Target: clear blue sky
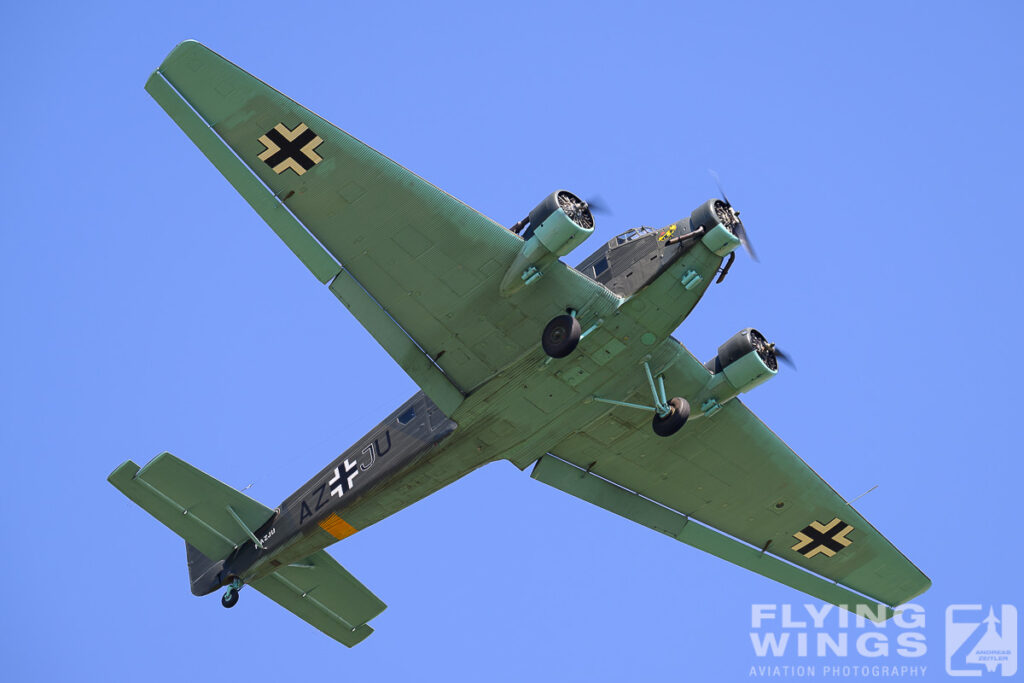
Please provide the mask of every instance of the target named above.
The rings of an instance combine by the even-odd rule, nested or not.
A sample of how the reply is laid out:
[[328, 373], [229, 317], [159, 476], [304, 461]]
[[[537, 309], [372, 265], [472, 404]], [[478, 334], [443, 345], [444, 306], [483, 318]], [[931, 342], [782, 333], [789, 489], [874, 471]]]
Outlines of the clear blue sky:
[[[494, 464], [331, 549], [334, 556], [389, 604], [370, 639], [349, 651], [250, 590], [233, 611], [189, 595], [183, 543], [104, 481], [115, 465], [170, 450], [273, 507], [417, 388], [244, 203], [142, 89], [145, 79], [177, 42], [190, 37], [202, 42], [497, 221], [511, 225], [554, 188], [601, 195], [615, 209], [581, 253], [629, 226], [676, 221], [716, 191], [706, 169], [716, 168], [742, 214], [762, 262], [739, 259], [726, 283], [714, 287], [676, 334], [701, 359], [737, 330], [754, 324], [786, 348], [800, 365], [746, 396], [745, 401], [842, 494], [850, 498], [878, 485], [857, 507], [935, 581], [925, 606], [928, 678], [943, 678], [943, 612], [950, 603], [1020, 603], [1021, 305], [1022, 11], [1018, 3], [691, 3], [533, 5], [521, 2], [499, 11], [454, 3], [180, 3], [20, 3], [5, 10], [6, 37], [0, 46], [4, 130], [3, 309], [0, 441], [3, 457], [2, 669], [10, 681], [174, 681], [242, 676], [371, 680], [746, 680], [756, 657], [750, 641], [752, 603], [806, 603], [804, 596], [549, 489], [506, 463]], [[821, 664], [878, 662], [853, 655]]]

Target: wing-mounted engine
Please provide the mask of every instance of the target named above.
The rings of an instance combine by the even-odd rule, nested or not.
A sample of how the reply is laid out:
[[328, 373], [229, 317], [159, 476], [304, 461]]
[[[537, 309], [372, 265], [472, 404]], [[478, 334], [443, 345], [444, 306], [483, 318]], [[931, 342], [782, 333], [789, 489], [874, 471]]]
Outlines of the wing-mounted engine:
[[752, 328], [746, 328], [736, 334], [719, 347], [717, 355], [706, 363], [705, 367], [713, 374], [696, 399], [691, 401], [694, 414], [712, 415], [725, 403], [738, 395], [749, 391], [775, 376], [778, 371], [778, 355], [775, 348], [760, 332]]
[[500, 287], [501, 296], [507, 296], [534, 282], [543, 275], [544, 268], [559, 258], [568, 254], [594, 232], [594, 218], [587, 203], [568, 191], [560, 190], [548, 196], [531, 211], [528, 217], [513, 227], [513, 232], [522, 232], [524, 243], [520, 251], [506, 272]]

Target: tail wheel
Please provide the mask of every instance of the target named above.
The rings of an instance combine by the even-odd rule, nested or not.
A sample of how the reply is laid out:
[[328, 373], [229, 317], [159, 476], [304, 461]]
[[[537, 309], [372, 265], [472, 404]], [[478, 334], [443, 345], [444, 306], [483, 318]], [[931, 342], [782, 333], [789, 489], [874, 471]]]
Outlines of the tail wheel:
[[558, 316], [551, 320], [544, 329], [542, 336], [542, 346], [546, 354], [553, 358], [563, 358], [571, 354], [579, 343], [582, 331], [579, 321], [573, 316], [567, 314]]
[[658, 435], [664, 437], [671, 436], [682, 428], [685, 424], [690, 414], [690, 405], [686, 399], [678, 397], [674, 397], [668, 403], [670, 410], [669, 414], [664, 417], [655, 414], [652, 424], [653, 431]]
[[230, 608], [237, 604], [239, 598], [239, 594], [237, 590], [233, 588], [229, 588], [222, 596], [221, 601], [223, 607]]

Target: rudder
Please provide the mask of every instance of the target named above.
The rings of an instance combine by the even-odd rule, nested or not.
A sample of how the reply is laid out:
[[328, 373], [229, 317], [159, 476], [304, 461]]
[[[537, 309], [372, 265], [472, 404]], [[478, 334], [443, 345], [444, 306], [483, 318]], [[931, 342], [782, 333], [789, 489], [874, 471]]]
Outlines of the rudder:
[[221, 580], [221, 573], [225, 560], [212, 560], [186, 541], [186, 552], [189, 575], [190, 588], [193, 595], [200, 596], [209, 594], [219, 589], [223, 584]]

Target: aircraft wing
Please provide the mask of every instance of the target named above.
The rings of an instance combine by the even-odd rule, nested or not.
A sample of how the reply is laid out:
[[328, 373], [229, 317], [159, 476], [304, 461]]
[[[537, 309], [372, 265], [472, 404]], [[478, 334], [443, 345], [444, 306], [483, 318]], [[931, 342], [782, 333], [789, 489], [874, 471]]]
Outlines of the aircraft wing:
[[[535, 467], [533, 477], [668, 535], [826, 601], [854, 611], [857, 605], [868, 606], [885, 619], [893, 613], [889, 608], [877, 611], [877, 603], [895, 607], [928, 589], [931, 581], [736, 398], [713, 414], [693, 419], [667, 439], [654, 435], [650, 427], [651, 413], [618, 406], [556, 445]], [[697, 395], [711, 373], [679, 343], [671, 339], [667, 343], [676, 347], [662, 370], [670, 395]]]
[[350, 648], [372, 634], [373, 629], [366, 623], [385, 609], [386, 605], [346, 570], [325, 551], [321, 550], [300, 562], [282, 567], [265, 577], [251, 583], [254, 588], [334, 639]]
[[523, 244], [519, 237], [370, 148], [200, 44], [189, 40], [176, 47], [147, 81], [146, 89], [321, 282], [329, 285], [331, 290], [445, 413], [450, 415], [467, 393], [536, 344], [547, 321], [573, 304], [577, 309], [598, 297], [613, 300], [614, 294], [572, 269], [556, 263], [539, 282], [508, 299], [498, 296], [500, 280]]

